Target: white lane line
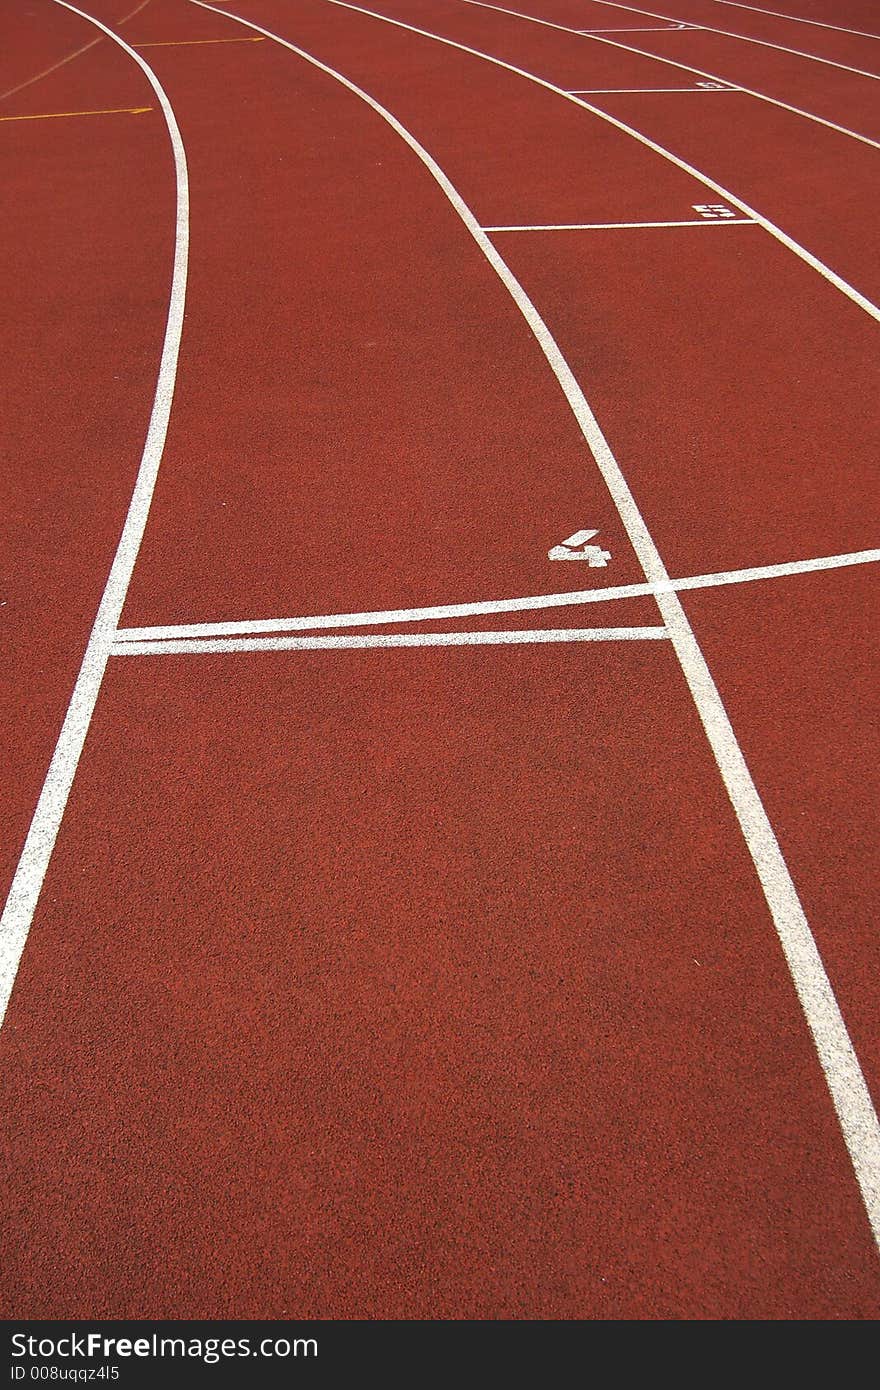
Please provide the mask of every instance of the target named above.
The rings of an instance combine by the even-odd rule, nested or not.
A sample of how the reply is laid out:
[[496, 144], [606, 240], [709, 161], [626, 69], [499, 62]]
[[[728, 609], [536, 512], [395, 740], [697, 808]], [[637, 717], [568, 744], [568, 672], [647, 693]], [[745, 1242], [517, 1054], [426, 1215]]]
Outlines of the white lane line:
[[155, 395], [141, 461], [121, 535], [69, 704], [0, 921], [0, 1024], [5, 1012], [91, 720], [146, 523], [165, 440], [173, 396], [183, 320], [188, 256], [189, 224], [188, 175], [184, 148], [170, 101], [154, 72], [139, 54], [99, 20], [63, 0], [54, 1], [102, 31], [131, 57], [148, 79], [162, 109], [174, 158], [176, 187], [174, 259], [168, 310]]
[[[326, 0], [326, 2], [370, 17], [471, 55], [518, 76], [580, 107], [628, 135], [734, 205], [749, 218], [756, 221], [778, 241], [797, 256], [876, 321], [880, 323], [880, 308], [780, 228], [726, 188], [635, 128], [608, 112], [575, 96], [545, 79], [496, 57], [459, 42], [344, 0]], [[481, 4], [482, 8], [499, 8], [483, 4], [481, 0], [463, 0], [463, 3]], [[218, 13], [230, 13], [218, 9]]]
[[604, 89], [567, 89], [569, 94], [576, 95], [609, 94], [643, 94], [688, 93], [711, 94], [721, 92], [730, 92], [743, 91], [743, 89], [732, 85], [720, 83], [716, 86], [694, 86], [686, 88], [648, 88]]
[[816, 27], [820, 27], [836, 31], [874, 39], [880, 39], [880, 34], [857, 30], [810, 19], [800, 16], [766, 9], [752, 5], [741, 3], [741, 0], [717, 0], [717, 3], [729, 5], [746, 10]]
[[115, 645], [112, 654], [116, 656], [131, 656], [206, 653], [238, 653], [242, 652], [436, 647], [585, 642], [667, 640], [669, 635], [664, 626], [582, 629], [554, 629], [357, 635], [357, 636], [182, 639], [167, 641], [126, 642]]
[[198, 637], [281, 632], [439, 620], [546, 609], [630, 599], [637, 597], [776, 579], [870, 563], [880, 562], [880, 553], [878, 549], [666, 580], [518, 598], [340, 614], [127, 628], [117, 630], [116, 643]]
[[[97, 45], [101, 42], [101, 38], [96, 38], [14, 87], [0, 94], [0, 100], [4, 100], [54, 72]], [[135, 8], [116, 22], [120, 26], [127, 22], [144, 9], [151, 0], [142, 0]]]
[[608, 28], [577, 30], [576, 32], [584, 34], [657, 32], [666, 33], [698, 30], [701, 26], [677, 23], [663, 26], [620, 26]]
[[[825, 65], [843, 70], [875, 80], [880, 80], [880, 74], [864, 70], [811, 53], [793, 48], [767, 40], [760, 39], [704, 24], [700, 26], [705, 32], [716, 33], [736, 40], [770, 48]], [[595, 0], [595, 2], [627, 12], [671, 21], [672, 17], [621, 3], [620, 0]]]
[[[664, 591], [655, 597], [753, 862], [816, 1049], [876, 1241], [880, 1244], [880, 1124], [836, 999], [783, 856], [718, 691], [677, 593]], [[384, 106], [349, 79], [304, 50], [256, 24], [199, 0], [190, 0], [199, 7], [219, 13], [275, 40], [360, 98], [399, 135], [430, 173], [516, 304], [558, 382], [611, 495], [648, 582], [667, 583], [670, 577], [617, 461], [567, 361], [537, 309], [446, 174], [419, 141]], [[397, 27], [412, 27], [366, 12]], [[327, 0], [348, 9], [357, 9], [341, 0]]]
[[496, 11], [528, 22], [590, 39], [680, 70], [692, 73], [782, 109], [872, 147], [880, 150], [880, 142], [814, 113], [740, 84], [733, 84], [718, 75], [670, 58], [595, 34], [590, 34], [522, 12], [514, 10], [483, 0], [461, 0], [461, 2]]
[[536, 232], [582, 230], [628, 229], [738, 225], [746, 224], [758, 225], [754, 218], [716, 218], [692, 219], [677, 221], [636, 222], [621, 222], [594, 224], [544, 224], [487, 226], [482, 229], [490, 233], [505, 232]]

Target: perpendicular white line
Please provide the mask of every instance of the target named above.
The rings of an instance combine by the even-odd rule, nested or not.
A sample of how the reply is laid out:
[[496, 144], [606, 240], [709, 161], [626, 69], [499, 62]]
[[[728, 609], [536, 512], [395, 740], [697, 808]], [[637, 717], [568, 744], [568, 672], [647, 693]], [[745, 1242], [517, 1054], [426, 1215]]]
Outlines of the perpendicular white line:
[[818, 21], [801, 16], [767, 9], [748, 4], [740, 3], [740, 0], [717, 0], [717, 2], [746, 10], [816, 27], [820, 27], [857, 36], [880, 40], [880, 34], [857, 30], [838, 25]]
[[693, 219], [673, 221], [621, 222], [594, 224], [543, 224], [487, 226], [482, 229], [487, 232], [532, 232], [621, 229], [668, 228], [750, 224], [758, 225], [754, 218], [723, 217], [719, 218]]
[[373, 611], [267, 619], [125, 628], [117, 632], [116, 643], [181, 638], [227, 636], [361, 626], [378, 626], [423, 621], [444, 620], [565, 607], [630, 599], [663, 593], [692, 590], [782, 578], [864, 564], [880, 562], [879, 548], [870, 550], [665, 580], [525, 597]]
[[[700, 26], [705, 32], [718, 34], [740, 41], [750, 43], [780, 51], [812, 61], [876, 80], [880, 80], [880, 74], [861, 69], [812, 53], [733, 31], [727, 31], [704, 23]], [[660, 19], [672, 21], [669, 16], [623, 3], [619, 0], [595, 0], [595, 2], [627, 12]]]
[[710, 94], [737, 92], [742, 92], [743, 89], [732, 85], [719, 83], [717, 86], [711, 87], [692, 86], [687, 88], [650, 88], [602, 89], [567, 89], [569, 95], [620, 94], [664, 94], [668, 93], [677, 94]]
[[663, 626], [581, 629], [554, 629], [387, 634], [370, 634], [351, 636], [180, 639], [168, 641], [119, 642], [113, 649], [114, 656], [234, 653], [269, 651], [293, 651], [536, 644], [542, 643], [639, 641], [666, 640], [669, 634]]
[[[815, 1047], [865, 1206], [874, 1239], [880, 1245], [880, 1123], [832, 987], [777, 840], [722, 701], [677, 593], [657, 593], [656, 600], [749, 852]], [[190, 2], [267, 35], [360, 98], [400, 136], [429, 172], [512, 298], [556, 378], [607, 487], [648, 582], [669, 582], [669, 575], [621, 469], [571, 369], [543, 318], [454, 185], [421, 143], [380, 102], [348, 78], [303, 49], [248, 20], [200, 0]], [[434, 38], [440, 37], [341, 0], [326, 0], [345, 9], [371, 15], [375, 19]]]
[[733, 84], [718, 75], [683, 62], [594, 33], [586, 33], [561, 24], [492, 3], [488, 0], [462, 0], [462, 2], [517, 18], [523, 21], [586, 38], [592, 42], [604, 44], [701, 77], [782, 109], [876, 149], [880, 149], [880, 142], [826, 118], [759, 91], [737, 84]]
[[[344, 0], [324, 0], [329, 3], [358, 12], [463, 52], [510, 72], [571, 102], [617, 128], [680, 169], [736, 207], [749, 218], [758, 222], [767, 232], [820, 275], [876, 321], [880, 323], [880, 308], [828, 266], [780, 228], [722, 185], [643, 133], [614, 115], [568, 92], [549, 81], [492, 55], [459, 42]], [[461, 0], [483, 8], [501, 9], [482, 0]], [[521, 18], [530, 18], [517, 12], [504, 10]]]
[[94, 710], [145, 526], [164, 446], [174, 389], [183, 320], [188, 258], [189, 206], [186, 156], [175, 116], [165, 91], [148, 63], [104, 23], [64, 0], [54, 1], [94, 26], [122, 48], [142, 70], [156, 95], [165, 119], [174, 158], [176, 190], [175, 241], [169, 302], [156, 389], [143, 452], [122, 532], [61, 729], [0, 920], [0, 1024], [4, 1016]]
[[671, 24], [662, 26], [621, 26], [609, 28], [591, 29], [583, 29], [574, 31], [585, 35], [610, 33], [673, 32], [693, 31], [698, 29], [702, 26], [683, 24]]

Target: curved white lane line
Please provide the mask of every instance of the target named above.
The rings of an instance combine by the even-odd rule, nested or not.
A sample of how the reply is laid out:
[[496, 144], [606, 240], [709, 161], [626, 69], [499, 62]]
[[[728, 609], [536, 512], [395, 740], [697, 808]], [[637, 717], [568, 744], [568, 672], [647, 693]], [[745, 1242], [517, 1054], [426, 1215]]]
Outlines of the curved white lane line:
[[[807, 52], [769, 41], [756, 38], [732, 31], [727, 31], [710, 25], [700, 24], [699, 28], [705, 32], [716, 33], [737, 40], [763, 46], [875, 80], [880, 80], [880, 74], [864, 70]], [[665, 15], [621, 3], [620, 0], [596, 0], [594, 2], [632, 13], [683, 23], [687, 22]]]
[[[880, 1245], [880, 1123], [832, 988], [781, 851], [720, 696], [678, 596], [673, 592], [659, 592], [655, 596], [749, 851], [814, 1042], [876, 1241]], [[408, 146], [431, 175], [516, 304], [560, 386], [611, 495], [648, 582], [668, 585], [670, 578], [617, 461], [571, 369], [540, 314], [451, 181], [420, 142], [384, 106], [349, 79], [304, 50], [267, 29], [202, 0], [190, 2], [227, 17], [269, 37], [339, 83], [369, 106]]]
[[[325, 0], [330, 3], [430, 39], [488, 62], [527, 80], [578, 106], [617, 128], [680, 169], [742, 211], [867, 313], [876, 321], [880, 323], [880, 308], [780, 228], [726, 188], [632, 126], [598, 107], [538, 76], [494, 56], [464, 44], [344, 0]], [[212, 6], [204, 6], [223, 14], [229, 12]]]
[[170, 102], [156, 75], [140, 55], [100, 21], [64, 0], [53, 0], [97, 28], [121, 47], [145, 74], [162, 108], [173, 152], [176, 180], [176, 233], [170, 297], [156, 390], [140, 465], [121, 535], [70, 701], [0, 921], [0, 1024], [5, 1012], [91, 720], [146, 523], [165, 441], [174, 389], [183, 321], [188, 257], [189, 225], [188, 175], [184, 147]]
[[813, 20], [804, 17], [766, 9], [752, 5], [742, 3], [738, 0], [716, 0], [716, 3], [724, 4], [762, 14], [780, 18], [794, 22], [801, 23], [867, 38], [880, 39], [880, 34], [871, 33], [866, 31], [859, 31], [841, 26]]
[[[97, 45], [102, 40], [95, 38], [86, 44], [14, 87], [0, 94], [0, 100], [4, 100], [54, 72]], [[135, 8], [114, 23], [121, 25], [125, 23], [146, 7], [150, 0], [142, 0]]]
[[814, 113], [712, 73], [693, 66], [620, 41], [607, 39], [594, 32], [578, 30], [525, 13], [481, 0], [463, 0], [463, 2], [491, 10], [550, 28], [611, 46], [723, 84], [727, 91], [737, 91], [777, 107], [879, 150], [880, 142]]

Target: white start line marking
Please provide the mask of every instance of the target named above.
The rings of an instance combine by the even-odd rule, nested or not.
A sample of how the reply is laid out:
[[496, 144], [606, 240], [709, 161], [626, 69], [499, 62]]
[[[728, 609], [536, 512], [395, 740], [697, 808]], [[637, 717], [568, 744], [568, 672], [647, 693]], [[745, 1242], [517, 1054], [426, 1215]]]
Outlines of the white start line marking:
[[587, 544], [592, 538], [598, 534], [597, 530], [584, 529], [576, 532], [564, 541], [550, 549], [548, 553], [548, 560], [573, 560], [586, 561], [590, 567], [605, 567], [611, 556], [610, 552], [603, 550], [600, 546]]

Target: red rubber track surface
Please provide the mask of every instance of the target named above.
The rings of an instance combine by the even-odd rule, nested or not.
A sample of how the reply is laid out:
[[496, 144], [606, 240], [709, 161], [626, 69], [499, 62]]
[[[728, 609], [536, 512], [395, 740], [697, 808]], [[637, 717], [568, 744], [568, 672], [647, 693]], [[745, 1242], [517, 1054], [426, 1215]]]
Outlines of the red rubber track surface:
[[[819, 1063], [747, 850], [670, 643], [112, 657], [0, 1037], [4, 1093], [2, 1309], [13, 1316], [876, 1317], [880, 1284], [876, 1249]], [[252, 32], [180, 0], [152, 0], [126, 27], [167, 90], [186, 145], [191, 187], [191, 275], [175, 403], [155, 499], [123, 615], [124, 627], [399, 608], [639, 582], [643, 574], [571, 412], [519, 312], [414, 152], [354, 94], [276, 43], [190, 44]], [[876, 542], [877, 323], [758, 225], [492, 234], [582, 384], [673, 576], [870, 549]], [[105, 40], [5, 102], [10, 115], [147, 106], [151, 112], [2, 124], [13, 212], [5, 222], [8, 536], [4, 544], [4, 878], [13, 874], [129, 502], [155, 386], [173, 253], [174, 167], [154, 94], [129, 56]], [[864, 566], [681, 595], [787, 859], [875, 1101], [880, 1093], [873, 892], [877, 877], [876, 567]], [[367, 90], [425, 145], [484, 225], [686, 220], [717, 195], [622, 132], [514, 72], [320, 0], [241, 0], [238, 12], [287, 38]], [[590, 97], [727, 186], [875, 298], [868, 198], [875, 150], [741, 94]], [[498, 56], [564, 87], [663, 86], [649, 60], [446, 0], [377, 1], [375, 9]], [[756, 53], [777, 95], [870, 133], [866, 80], [725, 38], [731, 71], [760, 88]], [[673, 13], [867, 67], [874, 42], [686, 0]], [[418, 630], [658, 624], [654, 600], [418, 624]], [[16, 41], [8, 87], [93, 39], [96, 31], [49, 1]], [[547, 546], [589, 524], [613, 556], [605, 570], [547, 564]], [[533, 13], [585, 26], [638, 21], [604, 6], [532, 0]], [[828, 20], [870, 29], [868, 8], [851, 2]], [[803, 0], [798, 12], [823, 20], [832, 8]]]
[[585, 663], [579, 654], [497, 654], [344, 652], [341, 667], [307, 654], [291, 670], [285, 657], [162, 659], [145, 690], [136, 660], [114, 665], [20, 982], [4, 1059], [17, 1112], [18, 1231], [6, 1262], [17, 1308], [155, 1314], [498, 1316], [854, 1315], [875, 1309], [875, 1260], [808, 1039], [773, 939], [728, 807], [671, 657], [647, 653]]
[[[12, 0], [1, 0], [0, 17], [4, 45], [0, 51], [0, 102], [16, 97], [15, 111], [23, 110], [24, 92], [35, 86], [40, 91], [59, 91], [57, 86], [43, 87], [43, 72], [52, 78], [72, 61], [79, 62], [81, 49], [101, 48], [101, 57], [111, 69], [118, 60], [109, 53], [115, 45], [72, 13], [58, 7], [50, 14], [43, 3], [25, 7]], [[137, 20], [137, 13], [153, 1], [147, 0], [141, 5], [135, 0], [95, 0], [88, 11], [96, 18], [124, 34], [131, 31], [125, 27]]]
[[[594, 0], [526, 0], [525, 4], [511, 3], [504, 8], [535, 14], [578, 30], [608, 31], [606, 37], [654, 50], [689, 63], [688, 54], [699, 51], [695, 44], [715, 44], [714, 51], [737, 64], [738, 80], [743, 81], [749, 64], [765, 55], [767, 75], [781, 82], [813, 79], [810, 95], [824, 101], [837, 90], [837, 83], [855, 75], [817, 68], [811, 57], [866, 72], [880, 73], [880, 56], [873, 40], [844, 31], [851, 27], [880, 34], [875, 11], [869, 6], [861, 6], [861, 16], [847, 16], [838, 5], [826, 7], [826, 13], [811, 15], [805, 7], [801, 15], [838, 28], [821, 28], [768, 14], [711, 0], [662, 0], [622, 9]], [[674, 26], [677, 22], [706, 27], [691, 31], [663, 33], [664, 25]], [[770, 0], [765, 10], [783, 10]], [[641, 11], [653, 11], [656, 19]], [[680, 38], [681, 50], [674, 45]]]
[[850, 27], [876, 37], [880, 37], [880, 27], [870, 7], [865, 5], [862, 0], [805, 0], [802, 5], [799, 0], [784, 0], [781, 4], [766, 7], [783, 13], [787, 16], [796, 16], [808, 19], [819, 23]]
[[[875, 302], [880, 298], [880, 281], [871, 220], [864, 215], [867, 190], [875, 187], [878, 151], [809, 120], [740, 93], [656, 95], [649, 91], [630, 94], [594, 94], [582, 98], [635, 128], [738, 195], [804, 245]], [[365, 5], [493, 56], [568, 90], [694, 86], [700, 79], [641, 56], [455, 0], [391, 0], [386, 6]], [[717, 75], [797, 105], [878, 140], [879, 84], [771, 51], [733, 45], [731, 65]], [[564, 213], [571, 203], [583, 208], [583, 184], [595, 168], [595, 184], [614, 196], [603, 146], [613, 138], [623, 160], [644, 160], [652, 175], [641, 180], [620, 165], [630, 197], [615, 200], [616, 211], [608, 220], [640, 220], [632, 200], [651, 191], [654, 181], [680, 177], [674, 168], [566, 102], [547, 96], [545, 104], [559, 122], [571, 121], [580, 135], [571, 139], [567, 204], [543, 203], [542, 188], [511, 180], [506, 189], [508, 201], [528, 199], [534, 221], [591, 221], [605, 218]], [[843, 104], [820, 105], [815, 93], [839, 82], [858, 84], [855, 118]], [[794, 65], [808, 87], [802, 92], [765, 81], [764, 74], [750, 70], [756, 61], [772, 64], [774, 75]], [[463, 100], [477, 110], [468, 134], [476, 138], [491, 114], [478, 100], [483, 84], [499, 85], [501, 77], [488, 74]], [[541, 142], [541, 130], [510, 123], [507, 140]], [[568, 24], [573, 17], [532, 3], [524, 10]], [[511, 75], [511, 102], [538, 101]], [[650, 51], [663, 36], [650, 31], [633, 36], [637, 47]], [[397, 45], [388, 26], [380, 26], [380, 36], [371, 41], [363, 29], [363, 43]], [[693, 66], [715, 73], [719, 65], [694, 51]], [[459, 60], [477, 75], [486, 68], [462, 53]], [[676, 33], [676, 42], [708, 41], [713, 37]], [[358, 15], [344, 19], [349, 34], [357, 32]], [[578, 159], [578, 139], [589, 143], [591, 153]], [[448, 118], [459, 122], [460, 103], [456, 102]], [[702, 201], [715, 201], [715, 195], [702, 188]], [[606, 37], [628, 43], [627, 35], [614, 33]], [[435, 96], [441, 117], [448, 103]], [[465, 118], [457, 126], [460, 145]], [[689, 198], [680, 215], [690, 213]]]
[[[143, 114], [2, 123], [3, 186], [9, 191], [0, 225], [5, 309], [0, 324], [4, 357], [2, 511], [5, 521], [0, 547], [4, 665], [10, 678], [0, 683], [0, 753], [4, 769], [3, 897], [9, 886], [109, 570], [136, 476], [158, 369], [174, 234], [173, 172], [160, 116]], [[14, 99], [14, 115], [155, 105], [153, 94], [137, 67], [115, 44], [104, 40], [47, 80], [24, 89]], [[29, 53], [34, 71], [91, 40], [93, 32], [55, 5], [40, 9], [47, 41], [44, 50]], [[139, 170], [135, 180], [123, 174], [131, 165]], [[13, 114], [12, 101], [0, 113]]]

